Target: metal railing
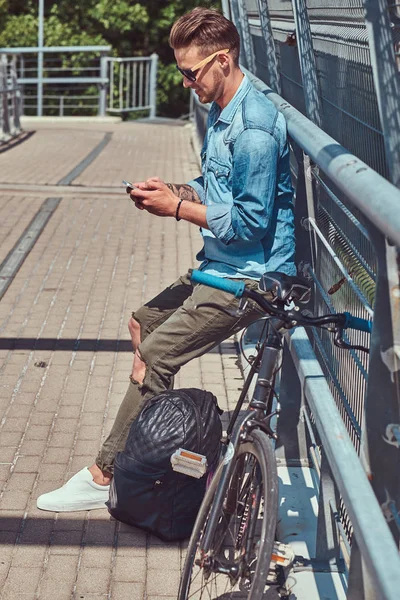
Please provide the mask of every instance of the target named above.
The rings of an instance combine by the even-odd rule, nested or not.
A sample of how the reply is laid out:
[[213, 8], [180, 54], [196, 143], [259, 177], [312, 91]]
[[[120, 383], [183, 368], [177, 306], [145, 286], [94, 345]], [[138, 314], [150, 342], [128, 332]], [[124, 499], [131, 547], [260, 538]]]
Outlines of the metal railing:
[[20, 125], [21, 103], [20, 87], [17, 82], [16, 63], [15, 57], [10, 57], [6, 54], [0, 53], [0, 143], [6, 141], [11, 137], [20, 133], [21, 129]]
[[101, 59], [106, 57], [110, 50], [110, 46], [51, 46], [47, 47], [33, 47], [0, 49], [16, 57], [16, 68], [22, 96], [22, 114], [40, 116], [47, 115], [58, 116], [62, 113], [86, 115], [95, 114], [100, 114], [102, 105], [100, 100], [103, 90], [107, 90], [108, 80], [101, 72]]
[[47, 47], [9, 48], [0, 50], [12, 55], [22, 96], [22, 114], [40, 116], [91, 115], [105, 116], [107, 112], [120, 114], [141, 111], [153, 118], [156, 113], [156, 88], [158, 56], [119, 58], [108, 57], [111, 46], [69, 46], [57, 47]]
[[[248, 0], [231, 0], [224, 3], [225, 14], [237, 24], [242, 40], [241, 63], [248, 68], [253, 81], [286, 117], [292, 149], [293, 180], [296, 190], [297, 259], [302, 273], [314, 282], [313, 312], [344, 311], [374, 320], [369, 361], [357, 352], [343, 352], [332, 345], [329, 335], [314, 330], [308, 338], [301, 330], [292, 336], [283, 369], [281, 395], [283, 412], [290, 406], [280, 423], [280, 438], [285, 448], [277, 448], [277, 455], [300, 465], [313, 458], [321, 475], [321, 496], [352, 552], [347, 598], [393, 598], [393, 588], [400, 584], [400, 562], [397, 551], [400, 535], [400, 497], [397, 483], [400, 446], [399, 371], [400, 347], [398, 299], [400, 295], [397, 260], [400, 243], [400, 192], [389, 180], [399, 185], [400, 117], [398, 68], [395, 55], [399, 32], [391, 21], [387, 0]], [[315, 560], [331, 560], [335, 553], [335, 534], [326, 530], [326, 506], [321, 506]], [[194, 99], [195, 119], [200, 139], [204, 132], [204, 108]], [[353, 343], [369, 345], [366, 334], [348, 333]], [[311, 434], [316, 450], [311, 453], [304, 440]], [[310, 431], [299, 426], [299, 410]], [[293, 432], [302, 430], [298, 442], [292, 444]], [[336, 492], [331, 484], [332, 472]]]
[[156, 113], [156, 88], [158, 55], [154, 53], [150, 57], [112, 58], [106, 58], [104, 69], [107, 73], [109, 80], [109, 97], [107, 111], [111, 113], [126, 113], [138, 111], [149, 111], [151, 119]]

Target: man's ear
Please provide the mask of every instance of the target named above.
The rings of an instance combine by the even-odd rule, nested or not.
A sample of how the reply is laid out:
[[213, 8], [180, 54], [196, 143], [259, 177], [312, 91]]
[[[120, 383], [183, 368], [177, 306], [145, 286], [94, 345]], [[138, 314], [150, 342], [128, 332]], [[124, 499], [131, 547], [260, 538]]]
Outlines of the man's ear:
[[222, 54], [218, 55], [218, 61], [223, 70], [227, 70], [229, 68], [230, 62], [229, 55], [226, 53], [220, 53]]

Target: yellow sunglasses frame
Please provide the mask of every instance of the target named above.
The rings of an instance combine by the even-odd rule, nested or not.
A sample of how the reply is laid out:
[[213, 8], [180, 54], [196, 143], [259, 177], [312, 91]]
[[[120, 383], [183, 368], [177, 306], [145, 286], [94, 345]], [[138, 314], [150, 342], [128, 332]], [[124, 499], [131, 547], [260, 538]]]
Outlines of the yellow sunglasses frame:
[[[225, 49], [219, 50], [215, 52], [203, 59], [193, 67], [188, 69], [181, 69], [177, 64], [177, 67], [181, 74], [192, 82], [196, 81], [196, 77], [194, 72], [198, 70], [202, 67], [209, 63], [214, 57], [221, 53], [225, 53], [225, 54], [229, 53], [230, 49]], [[187, 75], [187, 73], [192, 72], [192, 77]]]

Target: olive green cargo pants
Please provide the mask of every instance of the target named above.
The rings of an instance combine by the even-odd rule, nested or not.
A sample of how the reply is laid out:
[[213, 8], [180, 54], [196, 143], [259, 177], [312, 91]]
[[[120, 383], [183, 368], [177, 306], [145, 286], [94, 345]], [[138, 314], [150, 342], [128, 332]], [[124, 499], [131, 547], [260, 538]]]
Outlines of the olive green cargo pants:
[[[116, 417], [114, 424], [97, 457], [96, 464], [104, 471], [113, 473], [113, 464], [116, 453], [123, 450], [131, 424], [147, 400], [160, 393], [173, 387], [173, 378], [182, 366], [191, 360], [204, 354], [230, 336], [261, 316], [251, 301], [242, 317], [231, 316], [221, 310], [202, 304], [213, 303], [226, 309], [235, 309], [239, 302], [233, 295], [201, 284], [192, 284], [187, 273], [132, 315], [141, 325], [141, 343], [138, 348], [142, 359], [146, 364], [146, 372], [143, 384], [131, 381]], [[254, 280], [244, 280], [246, 285], [254, 289], [258, 289], [258, 282]]]

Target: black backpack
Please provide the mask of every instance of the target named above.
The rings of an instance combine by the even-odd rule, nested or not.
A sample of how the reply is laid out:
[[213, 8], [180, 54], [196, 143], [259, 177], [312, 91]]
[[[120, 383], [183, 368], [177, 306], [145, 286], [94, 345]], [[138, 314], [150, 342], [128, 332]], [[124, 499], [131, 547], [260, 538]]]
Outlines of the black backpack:
[[221, 412], [214, 395], [209, 392], [193, 388], [167, 391], [151, 399], [132, 423], [124, 451], [117, 454], [114, 466], [114, 476], [111, 483], [109, 500], [107, 504], [110, 514], [117, 519], [155, 534], [164, 541], [180, 540], [189, 537], [206, 489], [207, 473], [198, 479], [173, 470], [171, 464], [171, 455], [180, 448], [207, 456], [208, 474], [217, 464], [220, 452], [222, 429], [220, 417]]

